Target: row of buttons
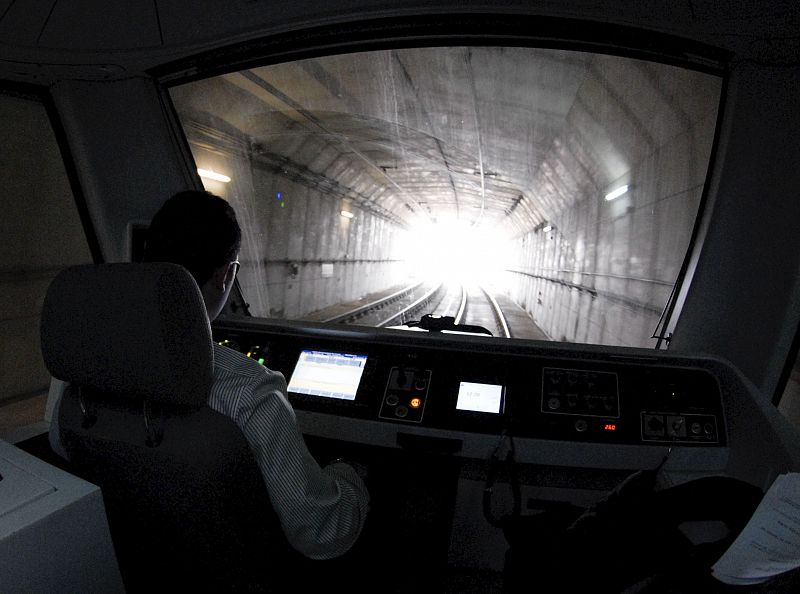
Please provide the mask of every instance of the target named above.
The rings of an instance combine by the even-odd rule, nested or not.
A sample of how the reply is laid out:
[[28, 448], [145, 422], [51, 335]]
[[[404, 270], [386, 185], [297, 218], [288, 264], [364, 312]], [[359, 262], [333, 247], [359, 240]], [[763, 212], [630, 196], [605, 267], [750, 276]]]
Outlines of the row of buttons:
[[[397, 395], [391, 394], [385, 397], [385, 404], [390, 407], [394, 407], [394, 415], [399, 418], [404, 418], [408, 416], [409, 411], [409, 407], [402, 405], [398, 406], [400, 399]], [[409, 400], [409, 406], [413, 409], [419, 409], [422, 404], [422, 400], [416, 397]]]
[[409, 422], [421, 422], [424, 410], [424, 405], [430, 381], [431, 372], [427, 370], [393, 367], [390, 372], [389, 380], [379, 414], [379, 418], [402, 420]]
[[[592, 394], [582, 394], [568, 393], [566, 396], [566, 408], [570, 411], [580, 408], [590, 411], [604, 411], [608, 413], [612, 413], [616, 412], [616, 397], [600, 396]], [[559, 411], [562, 407], [564, 398], [558, 393], [551, 392], [547, 402], [547, 407], [552, 411]]]
[[587, 371], [553, 368], [543, 368], [542, 412], [562, 414], [615, 417], [619, 417], [619, 403], [617, 375], [611, 372]]
[[669, 414], [642, 413], [642, 435], [644, 439], [659, 440], [657, 439], [675, 440], [688, 439], [686, 440], [716, 441], [716, 421], [714, 415], [691, 415]]

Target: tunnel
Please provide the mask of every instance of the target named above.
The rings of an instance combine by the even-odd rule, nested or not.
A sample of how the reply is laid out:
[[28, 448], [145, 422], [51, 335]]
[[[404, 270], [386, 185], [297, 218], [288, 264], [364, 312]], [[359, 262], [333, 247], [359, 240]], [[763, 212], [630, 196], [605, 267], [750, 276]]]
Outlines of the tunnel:
[[[722, 90], [722, 77], [694, 69], [627, 57], [573, 50], [503, 47], [434, 47], [372, 51], [319, 57], [244, 69], [171, 86], [169, 93], [206, 189], [231, 201], [243, 226], [241, 289], [253, 316], [339, 322], [343, 313], [376, 305], [386, 314], [384, 299], [403, 292], [398, 307], [433, 294], [405, 318], [395, 315], [351, 316], [352, 323], [393, 326], [426, 313], [454, 316], [461, 323], [489, 324], [478, 315], [477, 294], [497, 301], [514, 337], [653, 348], [677, 284], [702, 204]], [[463, 299], [468, 313], [458, 319], [457, 303]]]

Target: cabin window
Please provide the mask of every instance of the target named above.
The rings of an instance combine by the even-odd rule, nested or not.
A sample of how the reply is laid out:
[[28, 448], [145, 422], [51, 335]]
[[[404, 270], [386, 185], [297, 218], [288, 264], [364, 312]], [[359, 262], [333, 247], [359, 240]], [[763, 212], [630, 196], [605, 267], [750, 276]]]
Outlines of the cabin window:
[[[489, 328], [495, 336], [503, 335], [491, 301], [497, 302], [513, 337], [640, 347], [656, 346], [652, 336], [680, 273], [698, 215], [715, 132], [722, 85], [720, 77], [685, 68], [624, 57], [565, 50], [491, 47], [440, 47], [351, 53], [258, 67], [172, 86], [169, 91], [205, 187], [229, 200], [238, 212], [245, 234], [240, 281], [253, 316], [397, 327], [430, 313]], [[422, 304], [398, 317], [396, 313], [418, 302]], [[394, 301], [371, 308], [389, 296]]]
[[0, 438], [14, 442], [41, 432], [50, 377], [42, 359], [39, 334], [40, 316], [46, 289], [59, 270], [69, 265], [91, 262], [91, 256], [60, 151], [44, 105], [35, 97], [0, 92], [0, 130], [4, 146], [0, 154], [0, 176], [4, 182], [0, 203], [3, 215], [0, 222], [0, 310]]

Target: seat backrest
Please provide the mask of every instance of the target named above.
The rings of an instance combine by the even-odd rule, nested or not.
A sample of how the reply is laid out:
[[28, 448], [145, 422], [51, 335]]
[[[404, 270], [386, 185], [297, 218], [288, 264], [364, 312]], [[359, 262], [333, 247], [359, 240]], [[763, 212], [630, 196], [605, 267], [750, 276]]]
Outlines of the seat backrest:
[[274, 580], [288, 549], [251, 450], [235, 422], [206, 406], [213, 379], [213, 351], [210, 328], [199, 289], [190, 274], [180, 266], [164, 263], [77, 266], [62, 271], [51, 284], [44, 303], [41, 331], [43, 357], [51, 375], [69, 383], [56, 413], [61, 441], [73, 472], [101, 487], [117, 554], [127, 591], [232, 591], [265, 590]]

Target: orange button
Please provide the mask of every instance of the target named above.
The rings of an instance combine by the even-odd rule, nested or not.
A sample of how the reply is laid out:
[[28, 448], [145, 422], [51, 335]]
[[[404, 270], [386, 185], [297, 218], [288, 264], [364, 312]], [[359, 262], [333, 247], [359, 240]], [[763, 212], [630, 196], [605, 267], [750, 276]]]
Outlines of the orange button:
[[413, 408], [419, 408], [421, 405], [421, 399], [417, 398], [412, 398], [410, 402], [410, 406]]

